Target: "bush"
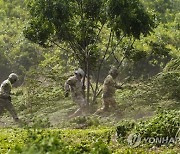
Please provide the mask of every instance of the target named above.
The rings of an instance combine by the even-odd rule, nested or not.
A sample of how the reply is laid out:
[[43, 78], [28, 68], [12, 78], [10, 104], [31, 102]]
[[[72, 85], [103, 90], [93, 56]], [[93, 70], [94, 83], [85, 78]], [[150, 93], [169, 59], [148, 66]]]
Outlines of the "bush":
[[175, 71], [171, 72], [165, 72], [158, 75], [156, 81], [155, 80], [154, 85], [156, 85], [159, 90], [159, 92], [160, 92], [162, 96], [166, 96], [169, 99], [176, 99], [178, 102], [180, 99], [180, 72], [176, 72]]
[[172, 71], [180, 71], [180, 58], [179, 58], [172, 60], [168, 63], [164, 69], [165, 72]]
[[175, 138], [180, 127], [180, 111], [170, 110], [172, 111], [160, 111], [152, 118], [146, 121], [141, 122], [137, 124], [134, 130], [136, 131], [134, 132], [140, 134], [142, 138], [155, 137], [162, 137]]
[[118, 138], [125, 137], [128, 133], [130, 131], [134, 128], [135, 124], [135, 122], [133, 121], [123, 120], [123, 122], [122, 120], [118, 126], [117, 126], [116, 130]]
[[[13, 150], [10, 152], [25, 154], [32, 154], [37, 153], [42, 154], [46, 153], [53, 154], [59, 153], [68, 154], [81, 154], [85, 153], [94, 154], [102, 153], [104, 154], [108, 154], [112, 153], [109, 149], [108, 144], [101, 139], [102, 138], [97, 138], [94, 140], [89, 140], [85, 136], [86, 140], [83, 138], [85, 134], [75, 134], [76, 138], [76, 140], [71, 141], [71, 138], [67, 138], [69, 137], [73, 137], [74, 133], [73, 135], [71, 131], [69, 133], [71, 132], [68, 137], [67, 130], [65, 134], [60, 130], [50, 130], [44, 129], [46, 130], [34, 129], [29, 129], [28, 132], [27, 140], [25, 142], [25, 146], [17, 147]], [[77, 139], [77, 135], [81, 135], [82, 138]], [[96, 137], [96, 135], [92, 133], [91, 135], [95, 137]], [[89, 132], [88, 135], [90, 135]], [[83, 140], [79, 140], [82, 139], [83, 139]]]
[[81, 117], [77, 117], [72, 120], [71, 119], [71, 123], [73, 123], [77, 124], [77, 127], [76, 128], [80, 127], [78, 128], [84, 128], [92, 126], [96, 126], [100, 125], [100, 123], [98, 119], [96, 118], [83, 116]]

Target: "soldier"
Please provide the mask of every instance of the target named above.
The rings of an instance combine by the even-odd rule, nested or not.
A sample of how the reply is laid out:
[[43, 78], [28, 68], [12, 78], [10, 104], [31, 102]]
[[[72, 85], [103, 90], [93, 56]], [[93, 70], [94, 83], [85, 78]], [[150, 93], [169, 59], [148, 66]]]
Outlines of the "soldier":
[[12, 116], [15, 122], [19, 122], [19, 119], [16, 112], [14, 107], [12, 103], [11, 102], [11, 95], [10, 97], [11, 93], [12, 85], [17, 81], [18, 77], [15, 73], [11, 73], [8, 78], [8, 79], [2, 82], [0, 89], [0, 116], [3, 113], [4, 109], [8, 110]]
[[118, 70], [115, 68], [111, 68], [110, 72], [109, 70], [109, 74], [105, 79], [103, 85], [103, 95], [102, 93], [103, 104], [102, 108], [98, 109], [95, 113], [96, 114], [103, 112], [101, 111], [106, 111], [111, 107], [115, 109], [117, 106], [117, 104], [114, 97], [116, 89], [122, 89], [122, 87], [116, 84], [115, 79], [117, 78], [118, 74]]
[[82, 79], [84, 76], [85, 75], [83, 70], [80, 67], [79, 69], [75, 71], [74, 76], [70, 77], [65, 83], [65, 97], [68, 97], [70, 91], [71, 93], [72, 100], [80, 107], [75, 111], [75, 113], [74, 114], [69, 117], [73, 117], [77, 116], [84, 111], [84, 110], [87, 105], [87, 103], [84, 97], [83, 93], [84, 87], [82, 81]]

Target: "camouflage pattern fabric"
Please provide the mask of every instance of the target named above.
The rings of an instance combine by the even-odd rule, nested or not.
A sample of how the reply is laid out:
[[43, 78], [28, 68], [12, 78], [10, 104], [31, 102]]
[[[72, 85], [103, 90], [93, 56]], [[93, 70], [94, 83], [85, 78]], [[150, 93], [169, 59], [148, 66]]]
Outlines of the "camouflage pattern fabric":
[[19, 119], [16, 112], [14, 107], [10, 100], [8, 99], [6, 99], [0, 98], [0, 115], [3, 114], [3, 113], [6, 108], [7, 112], [8, 110], [9, 112], [13, 118], [14, 120], [14, 121], [18, 122], [19, 120]]
[[11, 94], [12, 84], [11, 83], [8, 79], [3, 82], [2, 83], [0, 87], [0, 96], [6, 98], [10, 97], [10, 92]]
[[109, 109], [111, 107], [112, 108], [116, 108], [117, 106], [117, 104], [114, 97], [111, 97], [107, 98], [103, 98], [103, 105], [102, 109], [105, 111]]
[[82, 86], [83, 88], [83, 83], [79, 80], [78, 80], [76, 76], [73, 76], [71, 77], [66, 81], [65, 86], [65, 91], [68, 92], [70, 91], [71, 93], [72, 100], [81, 107], [85, 106], [86, 104], [86, 100], [85, 100], [83, 95], [83, 91]]
[[110, 98], [114, 96], [115, 95], [116, 87], [117, 85], [115, 81], [111, 75], [109, 75], [105, 78], [103, 86], [103, 93], [102, 97], [105, 98]]
[[0, 91], [0, 115], [2, 114], [5, 109], [10, 112], [10, 113], [15, 121], [18, 121], [19, 120], [17, 114], [13, 105], [11, 102], [11, 97], [10, 97], [12, 86], [11, 82], [8, 79], [6, 80], [1, 84]]
[[102, 112], [103, 111], [107, 111], [110, 107], [112, 108], [116, 108], [117, 106], [117, 104], [114, 97], [115, 93], [116, 90], [118, 86], [115, 81], [111, 75], [108, 75], [105, 79], [103, 85], [103, 89], [102, 98], [103, 102], [102, 103], [102, 107], [95, 112], [95, 114], [98, 114]]

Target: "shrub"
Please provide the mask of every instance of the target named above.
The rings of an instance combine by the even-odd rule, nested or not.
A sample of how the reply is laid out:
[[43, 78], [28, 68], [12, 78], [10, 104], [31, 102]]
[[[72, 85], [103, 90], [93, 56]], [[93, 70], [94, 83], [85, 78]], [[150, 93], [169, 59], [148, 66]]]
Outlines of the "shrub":
[[180, 58], [179, 58], [172, 60], [168, 63], [164, 69], [165, 72], [172, 71], [180, 71]]
[[162, 96], [166, 96], [169, 99], [173, 99], [180, 100], [180, 72], [176, 72], [175, 71], [171, 72], [165, 72], [158, 75], [160, 76], [157, 76], [157, 78], [154, 84], [155, 85], [158, 87], [159, 91], [160, 92]]
[[130, 131], [134, 128], [135, 124], [135, 122], [133, 121], [123, 120], [122, 123], [121, 121], [119, 125], [118, 125], [116, 129], [117, 135], [120, 139], [120, 137], [125, 137], [128, 133]]
[[160, 111], [152, 118], [146, 121], [143, 121], [137, 124], [135, 128], [135, 132], [141, 135], [142, 138], [155, 137], [162, 137], [175, 138], [180, 127], [180, 111], [170, 110], [172, 111]]
[[98, 126], [100, 123], [98, 119], [96, 118], [83, 116], [81, 117], [77, 117], [72, 120], [71, 119], [71, 123], [73, 123], [77, 124], [77, 129], [79, 127], [80, 128], [84, 128], [92, 126]]
[[[84, 137], [83, 135], [85, 134], [81, 134], [82, 136], [81, 135], [82, 138], [77, 139], [72, 142], [70, 138], [66, 140], [65, 139], [65, 134], [60, 130], [52, 130], [44, 129], [46, 130], [34, 129], [29, 129], [28, 131], [28, 135], [25, 146], [20, 146], [16, 148], [12, 151], [10, 152], [12, 153], [31, 154], [37, 153], [42, 154], [46, 153], [53, 154], [63, 153], [64, 154], [81, 154], [85, 153], [94, 154], [102, 153], [104, 154], [108, 154], [112, 153], [109, 148], [107, 143], [102, 140], [101, 138], [97, 138], [94, 140], [83, 140], [86, 139], [82, 137]], [[71, 134], [70, 133], [71, 137], [73, 136], [72, 132]], [[81, 142], [78, 142], [79, 139]], [[95, 134], [90, 134], [93, 135]]]

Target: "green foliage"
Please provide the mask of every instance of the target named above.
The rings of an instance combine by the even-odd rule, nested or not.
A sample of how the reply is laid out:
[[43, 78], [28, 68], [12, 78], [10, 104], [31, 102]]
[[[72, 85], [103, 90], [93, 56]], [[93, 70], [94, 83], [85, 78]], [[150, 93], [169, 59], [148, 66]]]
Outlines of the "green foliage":
[[3, 72], [0, 78], [2, 80], [6, 79], [9, 73], [12, 72], [17, 72], [20, 77], [20, 82], [22, 82], [25, 72], [29, 70], [29, 68], [33, 65], [37, 65], [42, 57], [41, 53], [38, 51], [43, 51], [37, 45], [33, 45], [26, 40], [22, 34], [23, 29], [29, 16], [28, 15], [26, 9], [25, 11], [25, 6], [24, 1], [21, 0], [17, 1], [12, 1], [6, 0], [8, 1], [2, 1], [1, 5], [0, 6], [1, 17], [0, 17], [2, 22], [0, 24], [0, 62], [0, 72]]
[[166, 72], [158, 74], [154, 79], [153, 79], [149, 82], [147, 82], [144, 84], [139, 85], [137, 90], [132, 97], [135, 97], [136, 99], [140, 98], [145, 101], [146, 101], [147, 104], [158, 103], [158, 101], [170, 99], [174, 99], [179, 102], [180, 98], [179, 97], [179, 92], [180, 88], [179, 86], [180, 82], [179, 79], [180, 75], [179, 72]]
[[166, 72], [171, 71], [169, 72], [174, 71], [180, 71], [180, 58], [176, 58], [178, 59], [171, 60], [166, 66], [164, 70]]
[[96, 118], [83, 116], [81, 117], [77, 117], [72, 120], [71, 119], [71, 123], [75, 123], [78, 125], [75, 127], [79, 128], [77, 127], [81, 128], [85, 128], [93, 126], [96, 127], [100, 125], [100, 123], [98, 119]]
[[[25, 33], [28, 36], [34, 35], [37, 39], [30, 39], [33, 41], [39, 40], [40, 41], [44, 37], [38, 37], [38, 35], [42, 33], [42, 34], [46, 35], [45, 40], [53, 33], [57, 36], [57, 39], [62, 40], [68, 40], [68, 41], [76, 39], [79, 43], [83, 43], [84, 36], [87, 42], [91, 41], [92, 37], [91, 35], [93, 35], [94, 37], [95, 31], [91, 29], [94, 24], [95, 20], [97, 20], [98, 16], [99, 15], [102, 2], [100, 1], [88, 1], [88, 0], [83, 3], [83, 5], [81, 1], [62, 1], [64, 0], [58, 1], [44, 1], [41, 0], [37, 1], [29, 1], [28, 4], [29, 9], [30, 7], [30, 11], [31, 15], [36, 19], [31, 21], [31, 25], [29, 27]], [[81, 8], [84, 12], [83, 11], [84, 20], [78, 18], [82, 16]], [[44, 21], [45, 21], [49, 22], [43, 26]], [[85, 31], [84, 31], [86, 28], [87, 32], [87, 35]], [[40, 28], [35, 28], [37, 27], [34, 25], [36, 25]], [[49, 33], [45, 30], [48, 30], [49, 28]], [[36, 36], [36, 32], [38, 32], [37, 37]], [[91, 6], [93, 7], [89, 7], [89, 5]], [[89, 43], [85, 45], [87, 46]], [[28, 31], [29, 28], [30, 31]], [[82, 32], [83, 30], [84, 34]], [[45, 43], [45, 41], [44, 42], [41, 43]], [[45, 29], [42, 28], [44, 27]]]
[[40, 109], [38, 108], [40, 107], [47, 106], [51, 106], [53, 102], [61, 99], [64, 98], [63, 93], [62, 87], [55, 86], [53, 85], [58, 83], [53, 83], [47, 80], [40, 75], [42, 74], [38, 74], [38, 70], [36, 70], [36, 72], [32, 70], [26, 77], [25, 83], [26, 87], [24, 94], [25, 99], [26, 101], [26, 105], [29, 109], [29, 112], [33, 113], [34, 112]]
[[49, 29], [49, 25], [50, 26], [48, 22], [49, 21], [43, 21], [43, 25], [41, 22], [42, 21], [36, 21], [39, 19], [34, 19], [33, 21], [32, 19], [30, 26], [31, 24], [32, 29], [28, 29], [24, 30], [25, 36], [27, 38], [32, 41], [41, 45], [44, 45], [48, 38], [49, 37], [50, 37], [52, 31], [51, 30], [52, 28]]
[[130, 121], [124, 120], [120, 122], [119, 123], [119, 124], [116, 129], [117, 134], [118, 138], [122, 138], [126, 137], [126, 136], [129, 132], [130, 131], [135, 127], [135, 122], [134, 121]]
[[135, 132], [140, 134], [142, 138], [145, 137], [167, 137], [171, 138], [171, 137], [175, 138], [177, 134], [180, 127], [180, 115], [179, 111], [171, 110], [169, 111], [160, 111], [152, 118], [146, 121], [143, 121], [137, 124], [135, 128]]
[[175, 72], [168, 72], [162, 73], [157, 77], [157, 81], [155, 81], [156, 86], [159, 88], [160, 93], [164, 96], [169, 98], [170, 99], [175, 99], [179, 101], [180, 99], [179, 92], [180, 94], [180, 72], [176, 71], [178, 72], [173, 71]]
[[113, 27], [112, 29], [117, 33], [115, 34], [119, 37], [121, 33], [121, 29], [126, 35], [130, 36], [134, 36], [135, 38], [139, 38], [141, 33], [145, 35], [149, 34], [149, 32], [153, 30], [154, 24], [151, 18], [150, 18], [149, 14], [147, 14], [141, 3], [137, 0], [132, 0], [134, 1], [128, 0], [113, 0], [109, 1], [108, 11], [108, 15], [110, 16], [110, 23], [111, 23]]
[[[25, 145], [20, 147], [21, 146], [15, 146], [17, 147], [12, 150], [11, 149], [11, 153], [30, 153], [28, 154], [35, 153], [66, 153], [74, 153], [78, 154], [85, 153], [103, 153], [107, 154], [112, 153], [109, 148], [107, 143], [105, 142], [104, 141], [103, 135], [106, 131], [101, 130], [103, 131], [99, 134], [103, 136], [98, 137], [98, 132], [93, 133], [89, 131], [75, 131], [71, 130], [67, 131], [55, 130], [44, 130], [30, 129], [28, 130], [27, 131], [27, 139], [24, 141]], [[75, 138], [77, 139], [78, 136], [79, 140], [74, 140]], [[92, 138], [97, 138], [93, 140], [89, 139]], [[86, 140], [84, 140], [84, 137], [86, 137]], [[84, 133], [87, 132], [88, 134]], [[73, 138], [73, 140], [70, 139]]]
[[147, 37], [143, 37], [139, 40], [135, 41], [133, 48], [133, 49], [129, 50], [126, 52], [128, 61], [126, 61], [126, 62], [123, 69], [128, 70], [130, 70], [135, 78], [145, 78], [143, 79], [149, 78], [155, 75], [156, 75], [163, 70], [167, 63], [171, 61], [171, 59], [175, 59], [179, 57], [179, 51], [178, 53], [179, 46], [178, 42], [179, 38], [179, 31], [175, 29], [174, 24], [169, 24], [163, 25], [165, 24], [159, 24], [151, 35]]
[[37, 153], [44, 153], [48, 152], [50, 153], [54, 152], [57, 153], [57, 151], [64, 153], [66, 149], [65, 147], [65, 143], [59, 138], [60, 136], [60, 132], [48, 131], [44, 132], [40, 130], [36, 130], [34, 131], [29, 130], [28, 133], [28, 140], [26, 141], [28, 146], [21, 149], [15, 149], [16, 153], [30, 153], [28, 154]]
[[50, 128], [51, 126], [51, 125], [48, 118], [44, 119], [46, 118], [43, 119], [40, 117], [33, 116], [33, 117], [30, 122], [29, 121], [27, 127], [25, 124], [25, 127], [36, 129], [34, 128], [38, 129], [45, 128]]
[[179, 4], [180, 4], [178, 0], [158, 0], [146, 1], [142, 0], [143, 4], [150, 9], [154, 11], [157, 17], [157, 22], [168, 22], [174, 20], [175, 15], [179, 12]]
[[[50, 36], [55, 34], [56, 37], [60, 40], [69, 41], [76, 40], [82, 49], [89, 45], [93, 43], [93, 39], [97, 34], [96, 29], [100, 28], [100, 23], [96, 24], [99, 20], [101, 24], [104, 24], [102, 17], [106, 19], [105, 16], [109, 15], [109, 19], [113, 28], [115, 32], [120, 34], [121, 30], [129, 35], [133, 35], [135, 38], [139, 38], [140, 34], [143, 33], [144, 35], [149, 34], [153, 27], [153, 23], [149, 16], [145, 11], [142, 5], [137, 1], [130, 1], [126, 0], [121, 2], [122, 1], [111, 1], [107, 3], [107, 1], [103, 1], [87, 0], [85, 2], [79, 1], [54, 1], [54, 2], [38, 0], [39, 1], [28, 1], [28, 7], [32, 16], [32, 19], [29, 26], [24, 32], [27, 38], [37, 43], [38, 39], [40, 41], [39, 43], [43, 45]], [[105, 12], [107, 6], [108, 8], [108, 13]]]
[[[167, 148], [163, 147], [152, 149], [154, 148], [148, 149], [144, 147], [140, 148], [131, 148], [123, 144], [117, 143], [110, 139], [108, 134], [111, 134], [111, 130], [107, 130], [98, 128], [100, 130], [94, 130], [90, 129], [86, 130], [71, 130], [49, 129], [1, 129], [0, 143], [1, 153], [20, 154], [32, 154], [37, 153], [41, 154], [46, 153], [50, 153], [54, 154], [59, 153], [72, 153], [79, 154], [83, 153], [98, 154], [123, 153], [121, 154], [128, 153], [126, 154], [133, 153], [154, 153], [158, 152], [159, 153], [171, 152], [177, 153], [178, 147], [171, 148]], [[155, 125], [160, 122], [156, 118], [156, 123], [152, 123]], [[149, 126], [145, 127], [146, 128]]]
[[[36, 43], [46, 46], [58, 44], [61, 48], [63, 44], [66, 44], [65, 51], [71, 51], [79, 62], [79, 65], [83, 67], [87, 71], [94, 69], [99, 59], [102, 52], [107, 52], [108, 47], [106, 47], [105, 51], [102, 51], [98, 43], [103, 43], [104, 38], [106, 43], [108, 39], [103, 37], [101, 33], [102, 29], [106, 27], [106, 31], [110, 34], [111, 29], [117, 34], [123, 32], [129, 36], [134, 36], [135, 38], [139, 38], [141, 33], [145, 35], [149, 34], [153, 27], [153, 21], [145, 11], [141, 4], [137, 1], [133, 2], [129, 1], [114, 3], [113, 1], [97, 1], [93, 0], [79, 1], [46, 1], [38, 0], [36, 1], [28, 1], [28, 6], [31, 16], [31, 20], [29, 21], [29, 25], [24, 32], [25, 36], [30, 40]], [[116, 13], [113, 9], [117, 6], [119, 6], [125, 10], [116, 9]], [[88, 63], [89, 67], [85, 64]], [[109, 25], [107, 29], [107, 24]], [[104, 53], [101, 55], [104, 56]]]
[[7, 153], [11, 149], [15, 149], [15, 148], [17, 149], [21, 147], [23, 147], [24, 143], [25, 139], [26, 141], [27, 136], [27, 132], [21, 129], [2, 129], [1, 127], [0, 138], [0, 153], [5, 154], [3, 153]]

